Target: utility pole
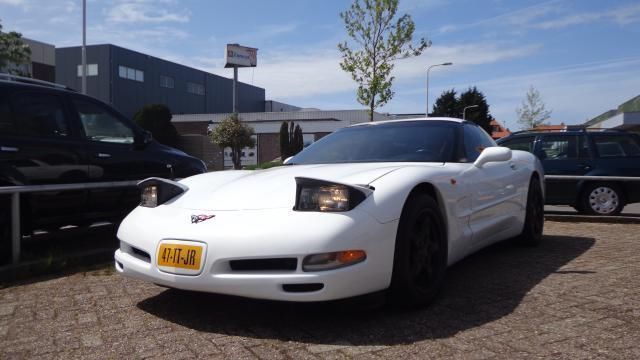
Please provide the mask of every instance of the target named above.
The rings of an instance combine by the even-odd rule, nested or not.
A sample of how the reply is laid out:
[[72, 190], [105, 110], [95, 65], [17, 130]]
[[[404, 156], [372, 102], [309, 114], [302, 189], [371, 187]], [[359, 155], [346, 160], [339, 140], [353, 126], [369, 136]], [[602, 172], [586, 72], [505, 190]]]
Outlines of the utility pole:
[[82, 85], [82, 94], [87, 94], [87, 88], [86, 77], [87, 73], [86, 54], [86, 0], [83, 0], [83, 9], [82, 32], [82, 48], [81, 52], [82, 62], [81, 69], [82, 67], [82, 81], [81, 79]]

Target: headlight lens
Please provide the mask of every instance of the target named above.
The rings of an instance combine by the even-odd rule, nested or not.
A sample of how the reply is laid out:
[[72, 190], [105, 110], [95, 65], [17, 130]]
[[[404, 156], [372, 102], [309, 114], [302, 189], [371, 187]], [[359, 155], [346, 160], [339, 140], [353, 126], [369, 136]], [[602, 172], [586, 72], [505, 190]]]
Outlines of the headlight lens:
[[372, 193], [372, 188], [367, 188], [357, 185], [348, 185], [333, 183], [322, 180], [297, 177], [295, 179], [297, 184], [296, 199], [294, 210], [299, 211], [339, 212], [349, 211], [354, 208], [363, 201], [368, 195]]
[[329, 186], [307, 187], [302, 187], [300, 194], [300, 200], [297, 208], [302, 211], [316, 210], [323, 211], [349, 211], [349, 192], [346, 186], [338, 185], [331, 185]]
[[148, 178], [137, 184], [141, 192], [141, 197], [140, 206], [153, 208], [163, 204], [188, 190], [188, 189], [185, 185], [165, 179], [159, 178]]
[[143, 188], [141, 194], [141, 200], [140, 205], [144, 207], [156, 207], [158, 204], [157, 199], [158, 201], [158, 185], [151, 185]]

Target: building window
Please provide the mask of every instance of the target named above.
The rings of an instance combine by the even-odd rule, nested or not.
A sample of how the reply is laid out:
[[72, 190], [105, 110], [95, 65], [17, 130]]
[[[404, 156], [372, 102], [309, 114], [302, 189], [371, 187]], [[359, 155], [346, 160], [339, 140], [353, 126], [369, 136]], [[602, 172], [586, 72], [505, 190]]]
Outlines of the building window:
[[144, 73], [143, 71], [123, 66], [119, 66], [119, 77], [136, 81], [140, 82], [144, 82]]
[[187, 92], [198, 95], [205, 95], [205, 89], [203, 85], [195, 83], [189, 82], [187, 82]]
[[[87, 76], [97, 76], [98, 74], [98, 64], [87, 64]], [[77, 68], [77, 76], [80, 77], [82, 76], [82, 65], [78, 65]]]
[[169, 88], [173, 89], [174, 87], [175, 82], [173, 77], [162, 75], [160, 75], [160, 87]]

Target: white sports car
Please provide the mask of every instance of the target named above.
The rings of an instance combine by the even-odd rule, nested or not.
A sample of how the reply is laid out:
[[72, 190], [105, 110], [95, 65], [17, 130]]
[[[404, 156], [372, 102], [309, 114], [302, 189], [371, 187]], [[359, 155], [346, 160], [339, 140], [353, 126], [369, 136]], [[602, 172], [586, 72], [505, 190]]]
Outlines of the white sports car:
[[510, 238], [525, 244], [534, 244], [540, 241], [543, 229], [544, 175], [540, 162], [531, 153], [500, 147], [478, 126], [470, 122], [449, 118], [429, 118], [366, 123], [345, 128], [323, 138], [288, 160], [285, 166], [257, 171], [223, 171], [193, 176], [177, 182], [154, 178], [141, 181], [142, 203], [124, 219], [117, 234], [122, 244], [115, 254], [115, 269], [124, 275], [174, 288], [266, 299], [294, 301], [326, 301], [386, 290], [391, 300], [410, 306], [425, 304], [434, 297], [443, 280], [447, 266], [490, 244]]

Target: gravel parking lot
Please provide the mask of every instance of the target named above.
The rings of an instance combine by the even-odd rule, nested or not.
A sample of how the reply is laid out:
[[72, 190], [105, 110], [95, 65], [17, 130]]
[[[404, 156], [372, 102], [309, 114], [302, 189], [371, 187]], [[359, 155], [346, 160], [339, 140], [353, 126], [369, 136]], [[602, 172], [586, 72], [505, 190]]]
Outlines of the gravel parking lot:
[[401, 311], [385, 308], [370, 310], [347, 304], [293, 304], [266, 302], [208, 294], [186, 293], [120, 277], [110, 267], [51, 279], [41, 279], [0, 289], [0, 358], [221, 358], [466, 358], [640, 358], [640, 224], [571, 223], [547, 221], [543, 246], [535, 248], [523, 248], [501, 243], [469, 258], [450, 269], [444, 292], [430, 307], [415, 311]]

